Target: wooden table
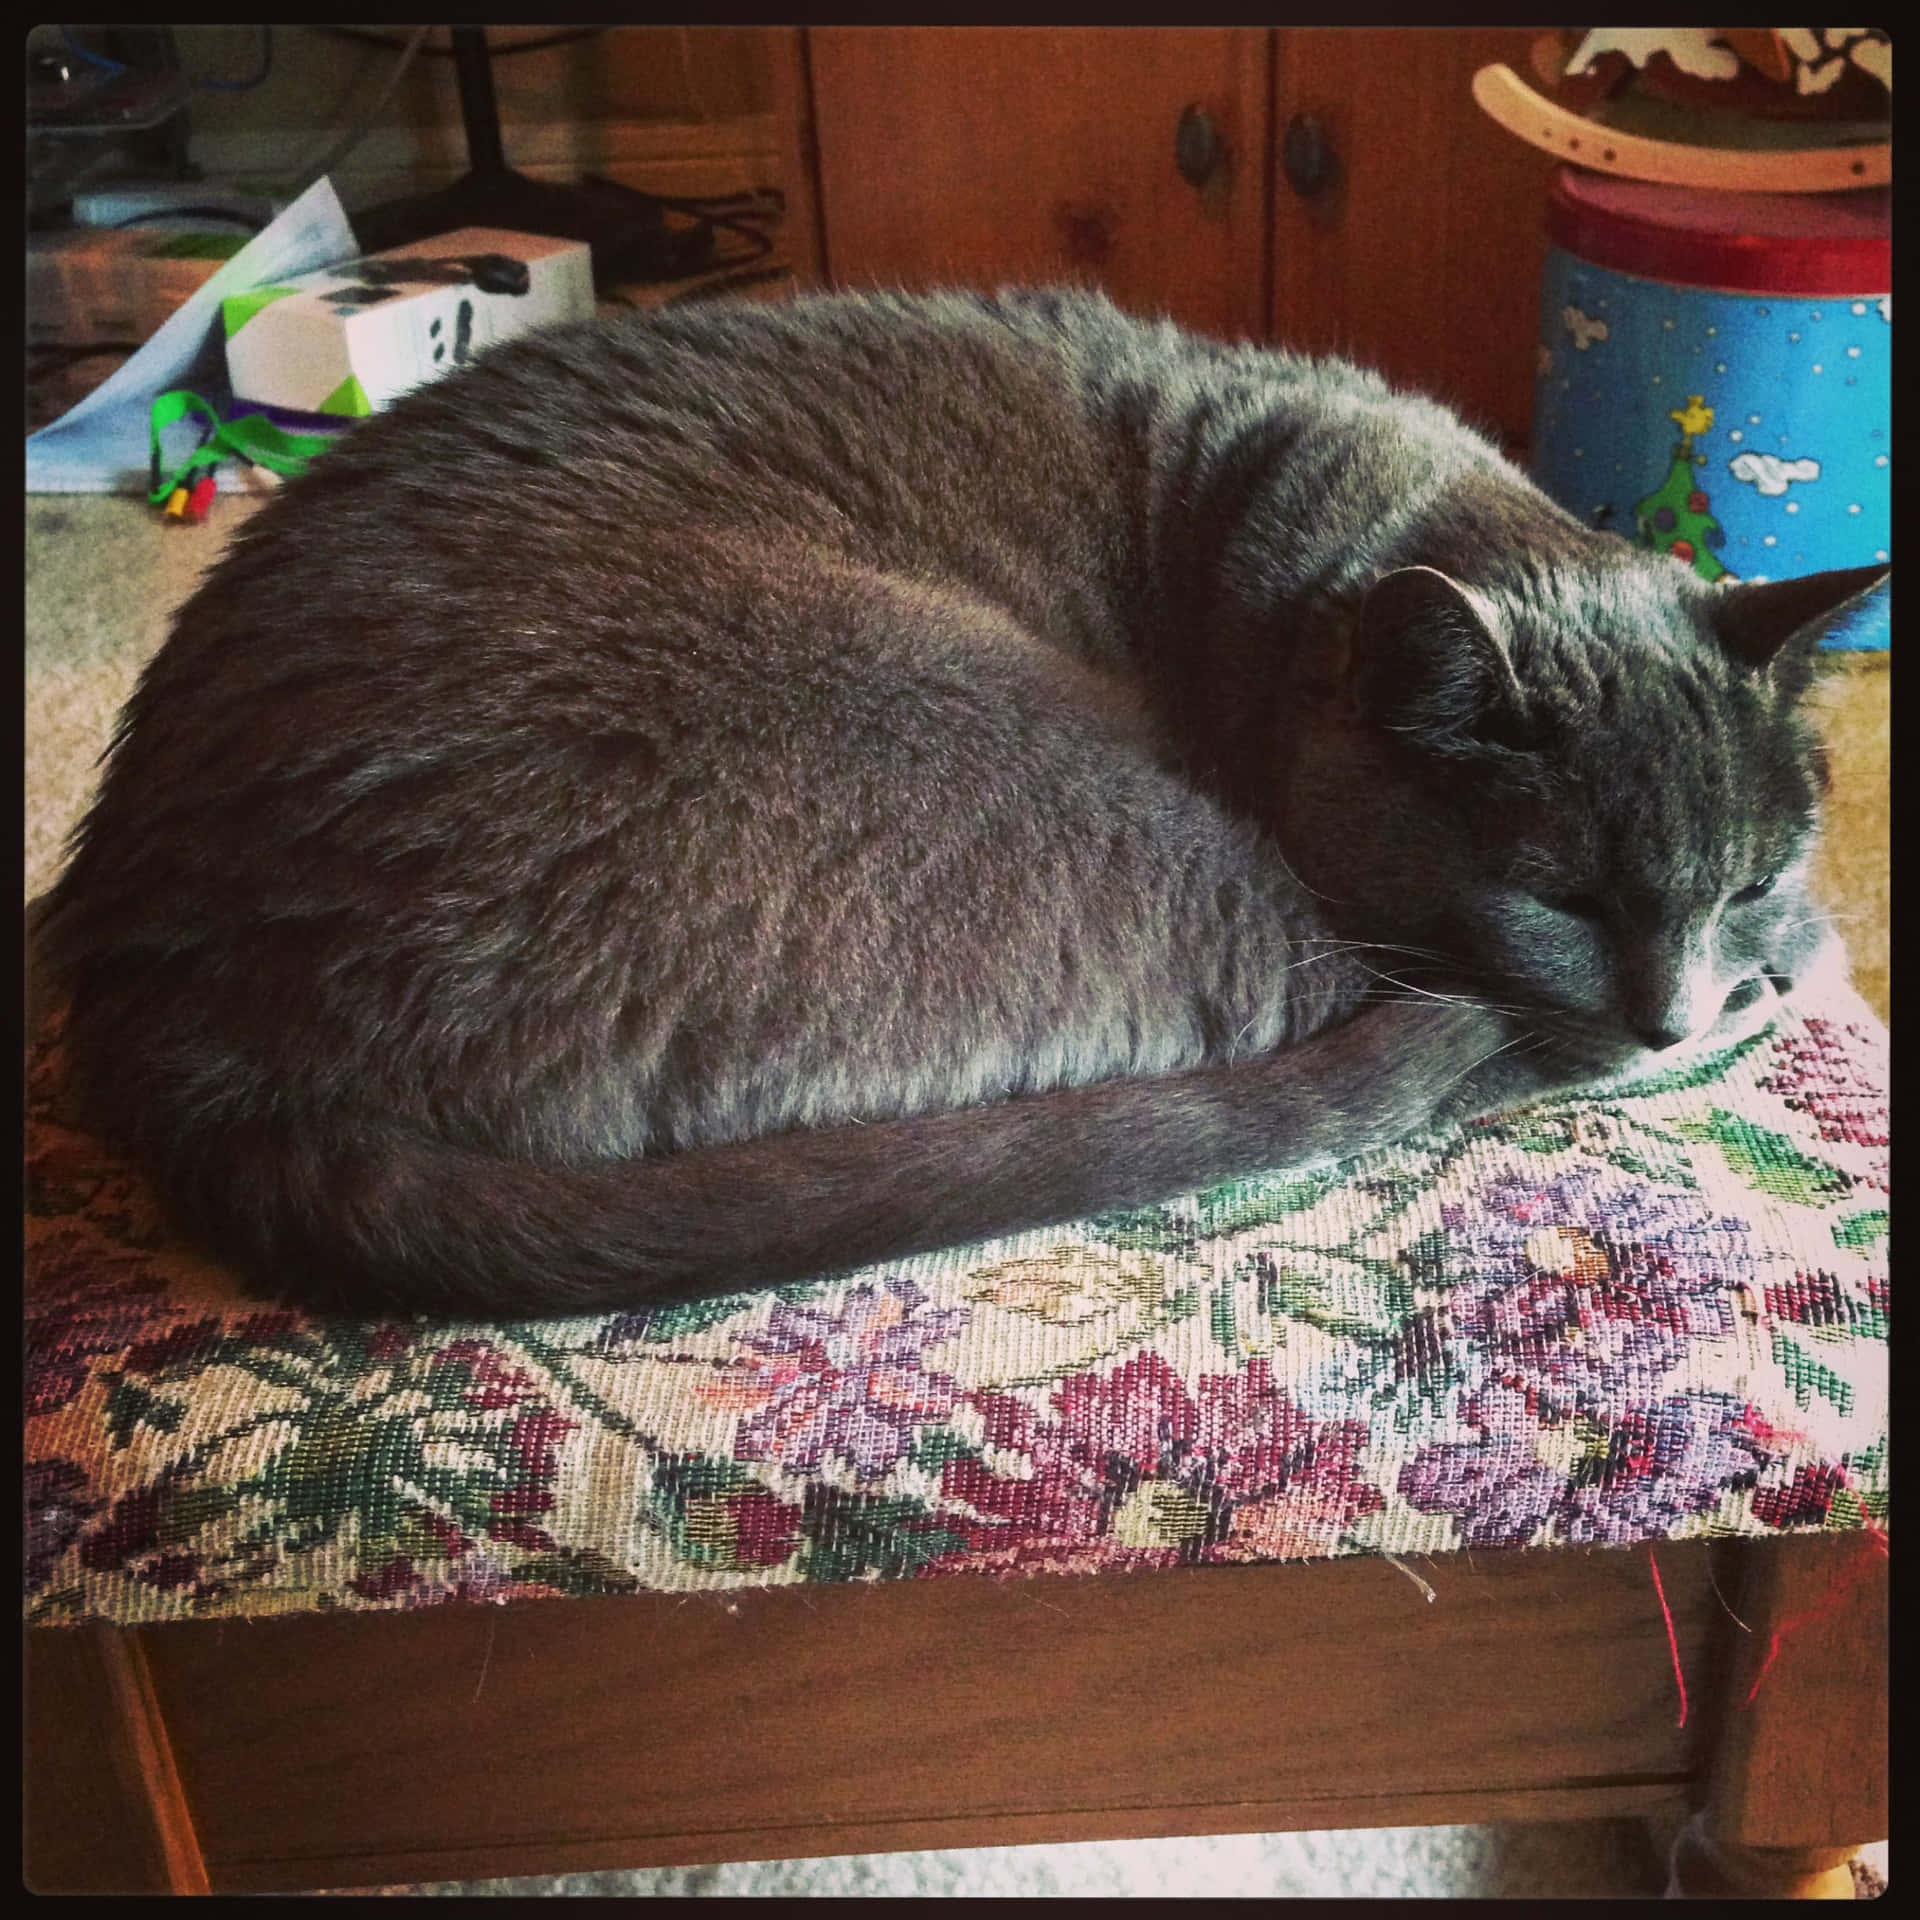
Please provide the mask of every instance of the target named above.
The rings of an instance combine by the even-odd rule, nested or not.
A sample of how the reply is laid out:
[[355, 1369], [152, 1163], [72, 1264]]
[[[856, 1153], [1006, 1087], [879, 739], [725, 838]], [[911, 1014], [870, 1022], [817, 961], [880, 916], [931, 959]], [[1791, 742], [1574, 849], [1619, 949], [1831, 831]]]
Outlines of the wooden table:
[[[1377, 1558], [992, 1582], [974, 1578], [537, 1602], [509, 1607], [30, 1631], [27, 1635], [27, 1880], [36, 1891], [270, 1891], [905, 1849], [1233, 1832], [1697, 1813], [1674, 1853], [1686, 1891], [1839, 1892], [1849, 1851], [1886, 1834], [1886, 1561], [1862, 1535], [1662, 1544], [1656, 1551], [1688, 1699], [1685, 1726], [1647, 1549], [1456, 1555], [1399, 1566]], [[1751, 1705], [1741, 1706], [1777, 1623], [1800, 1616]]]

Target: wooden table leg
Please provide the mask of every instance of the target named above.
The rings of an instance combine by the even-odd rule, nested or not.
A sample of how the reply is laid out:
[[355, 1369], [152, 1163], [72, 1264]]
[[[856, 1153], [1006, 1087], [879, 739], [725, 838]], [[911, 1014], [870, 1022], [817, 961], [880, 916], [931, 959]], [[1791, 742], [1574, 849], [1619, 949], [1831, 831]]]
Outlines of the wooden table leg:
[[1669, 1861], [1669, 1897], [1691, 1898], [1853, 1899], [1854, 1885], [1848, 1864], [1855, 1847], [1762, 1849], [1715, 1839], [1703, 1811], [1692, 1818], [1676, 1838]]
[[25, 1878], [29, 1888], [49, 1893], [208, 1893], [209, 1883], [138, 1633], [96, 1622], [83, 1627], [32, 1630], [26, 1676]]
[[1888, 1741], [1888, 1562], [1883, 1537], [1851, 1533], [1729, 1543], [1721, 1585], [1740, 1624], [1720, 1706], [1721, 1724], [1701, 1807], [1675, 1841], [1670, 1858], [1670, 1894], [1692, 1897], [1852, 1898], [1848, 1860], [1860, 1846], [1886, 1837]]

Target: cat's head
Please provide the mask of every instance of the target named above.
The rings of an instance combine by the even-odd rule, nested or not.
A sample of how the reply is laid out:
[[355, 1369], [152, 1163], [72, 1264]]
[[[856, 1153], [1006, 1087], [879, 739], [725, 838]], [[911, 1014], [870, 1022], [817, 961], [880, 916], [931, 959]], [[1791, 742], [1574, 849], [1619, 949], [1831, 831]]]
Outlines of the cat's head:
[[1677, 562], [1617, 546], [1603, 562], [1529, 571], [1523, 579], [1477, 587], [1423, 565], [1389, 571], [1369, 588], [1354, 624], [1343, 691], [1297, 753], [1286, 807], [1288, 855], [1346, 933], [1404, 949], [1405, 977], [1451, 978], [1515, 1008], [1591, 1061], [1612, 1062], [1708, 1035], [1791, 978], [1825, 942], [1828, 926], [1806, 888], [1827, 770], [1803, 704], [1819, 639], [1889, 589], [1882, 568], [1708, 587]]

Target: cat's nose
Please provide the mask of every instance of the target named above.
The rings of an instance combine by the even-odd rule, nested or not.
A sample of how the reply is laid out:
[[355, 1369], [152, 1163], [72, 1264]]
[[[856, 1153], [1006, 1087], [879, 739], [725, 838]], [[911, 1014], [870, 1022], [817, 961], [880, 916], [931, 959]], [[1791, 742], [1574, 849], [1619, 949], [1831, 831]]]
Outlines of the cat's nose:
[[1635, 1036], [1643, 1046], [1655, 1051], [1667, 1050], [1689, 1038], [1687, 1031], [1660, 1025], [1637, 1026], [1633, 1029]]

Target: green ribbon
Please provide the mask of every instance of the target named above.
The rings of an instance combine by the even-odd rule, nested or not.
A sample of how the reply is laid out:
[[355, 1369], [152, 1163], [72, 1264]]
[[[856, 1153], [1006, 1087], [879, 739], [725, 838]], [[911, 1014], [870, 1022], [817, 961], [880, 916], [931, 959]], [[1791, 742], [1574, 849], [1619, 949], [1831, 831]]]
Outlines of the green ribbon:
[[[333, 445], [337, 435], [291, 433], [256, 415], [225, 421], [208, 401], [184, 389], [157, 394], [150, 410], [150, 503], [160, 506], [195, 473], [235, 456], [289, 478], [303, 473], [312, 459]], [[200, 415], [207, 424], [201, 443], [169, 477], [162, 482], [162, 431], [191, 415]]]

